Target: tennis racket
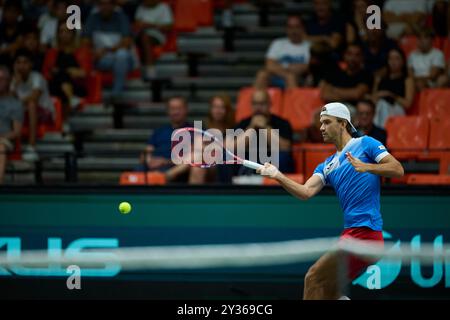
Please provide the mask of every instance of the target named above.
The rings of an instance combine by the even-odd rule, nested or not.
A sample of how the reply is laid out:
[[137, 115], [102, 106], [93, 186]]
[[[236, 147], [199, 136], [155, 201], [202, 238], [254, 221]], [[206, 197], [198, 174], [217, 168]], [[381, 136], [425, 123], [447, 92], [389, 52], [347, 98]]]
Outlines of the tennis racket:
[[[221, 164], [240, 164], [246, 167], [257, 170], [263, 168], [264, 166], [258, 163], [240, 158], [225, 147], [221, 141], [217, 137], [210, 133], [201, 129], [192, 127], [186, 127], [175, 130], [172, 135], [172, 141], [178, 137], [189, 137], [191, 145], [195, 145], [195, 139], [201, 139], [203, 143], [203, 136], [206, 136], [210, 139], [211, 143], [214, 143], [223, 150], [223, 155], [228, 155], [227, 160], [222, 160]], [[209, 163], [205, 162], [203, 156], [197, 157], [193, 157], [193, 154], [187, 155], [173, 154], [171, 155], [181, 158], [183, 163], [187, 163], [192, 166], [196, 167], [207, 168], [217, 165], [219, 163]], [[172, 143], [172, 151], [174, 147]]]

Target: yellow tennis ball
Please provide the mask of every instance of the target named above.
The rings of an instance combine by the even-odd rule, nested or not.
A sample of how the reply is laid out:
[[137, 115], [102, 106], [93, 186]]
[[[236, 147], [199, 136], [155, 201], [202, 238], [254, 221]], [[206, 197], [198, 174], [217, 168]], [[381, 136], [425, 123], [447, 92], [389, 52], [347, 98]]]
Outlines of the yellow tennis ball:
[[131, 207], [130, 203], [126, 202], [121, 202], [119, 206], [119, 210], [122, 214], [126, 214], [130, 213], [131, 209]]

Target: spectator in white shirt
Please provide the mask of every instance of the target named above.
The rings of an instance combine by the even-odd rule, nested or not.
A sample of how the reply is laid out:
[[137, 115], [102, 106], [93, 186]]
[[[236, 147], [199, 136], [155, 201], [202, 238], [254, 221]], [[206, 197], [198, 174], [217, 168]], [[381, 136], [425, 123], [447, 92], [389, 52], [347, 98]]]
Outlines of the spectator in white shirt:
[[445, 86], [448, 80], [445, 74], [445, 60], [443, 52], [437, 48], [433, 48], [433, 32], [429, 29], [423, 29], [418, 34], [418, 46], [416, 50], [411, 53], [408, 59], [408, 66], [410, 75], [415, 79], [416, 87], [419, 91], [425, 88], [441, 87]]
[[142, 59], [145, 66], [144, 73], [145, 77], [152, 78], [156, 76], [154, 65], [155, 58], [152, 50], [153, 46], [162, 45], [166, 42], [166, 33], [172, 29], [173, 21], [172, 12], [168, 4], [158, 0], [144, 0], [141, 5], [137, 9], [135, 15], [136, 26], [137, 26], [139, 32], [138, 37], [138, 41], [142, 49]]
[[29, 135], [28, 139], [29, 145], [25, 147], [23, 158], [29, 161], [36, 161], [38, 158], [35, 148], [37, 135], [38, 124], [53, 124], [55, 110], [48, 89], [48, 85], [41, 73], [32, 70], [32, 63], [33, 57], [31, 53], [25, 49], [21, 49], [17, 51], [14, 63], [14, 73], [11, 85], [11, 90], [22, 103], [27, 114], [25, 120], [29, 126]]
[[297, 87], [299, 78], [302, 79], [308, 74], [308, 66], [310, 58], [310, 42], [305, 40], [306, 35], [303, 20], [298, 16], [292, 15], [287, 18], [287, 38], [283, 38], [277, 39], [272, 42], [266, 55], [266, 60], [265, 67], [258, 72], [254, 85], [257, 89], [263, 89], [267, 88], [269, 84], [289, 88], [293, 88]]
[[38, 26], [40, 33], [40, 42], [42, 46], [50, 47], [54, 45], [56, 42], [58, 26], [58, 22], [66, 18], [67, 16], [66, 12], [69, 2], [65, 0], [51, 0], [48, 5], [49, 11], [43, 14], [39, 17]]

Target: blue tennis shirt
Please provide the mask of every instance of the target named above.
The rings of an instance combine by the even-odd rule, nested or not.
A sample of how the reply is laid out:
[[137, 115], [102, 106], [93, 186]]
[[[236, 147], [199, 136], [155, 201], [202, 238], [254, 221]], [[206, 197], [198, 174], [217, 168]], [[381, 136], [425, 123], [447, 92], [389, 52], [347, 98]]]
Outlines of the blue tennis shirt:
[[345, 154], [349, 152], [355, 157], [366, 163], [378, 163], [382, 159], [389, 154], [382, 143], [368, 136], [364, 136], [357, 138], [352, 138], [347, 144], [342, 151], [336, 153], [328, 158], [315, 169], [314, 174], [320, 177], [324, 185], [331, 185], [335, 190], [344, 213], [344, 228], [359, 227], [368, 227], [376, 231], [382, 231], [382, 219], [380, 211], [380, 177], [374, 174], [357, 172], [347, 159]]

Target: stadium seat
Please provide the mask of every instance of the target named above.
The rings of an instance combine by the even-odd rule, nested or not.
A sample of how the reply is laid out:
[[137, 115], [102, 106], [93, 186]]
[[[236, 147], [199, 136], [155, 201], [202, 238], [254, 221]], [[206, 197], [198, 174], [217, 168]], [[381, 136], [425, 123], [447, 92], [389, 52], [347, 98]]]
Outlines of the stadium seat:
[[440, 175], [430, 174], [410, 174], [407, 180], [407, 184], [412, 185], [450, 185], [450, 175], [444, 175], [438, 174]]
[[[235, 117], [237, 123], [248, 117], [252, 116], [252, 95], [255, 90], [253, 87], [248, 87], [240, 89], [237, 101], [236, 112]], [[269, 88], [268, 91], [271, 97], [271, 112], [276, 115], [282, 116], [282, 102], [283, 98], [281, 89], [277, 88]]]
[[147, 184], [152, 185], [164, 185], [168, 182], [166, 180], [166, 176], [163, 172], [159, 172], [155, 171], [153, 172], [148, 172], [147, 175]]
[[302, 143], [294, 145], [293, 150], [293, 155], [295, 163], [296, 171], [298, 173], [303, 174], [306, 180], [310, 178], [318, 164], [322, 162], [336, 151], [335, 146], [331, 144], [311, 143]]
[[175, 31], [170, 31], [166, 36], [166, 41], [164, 45], [160, 46], [154, 46], [153, 49], [153, 54], [156, 60], [157, 59], [162, 55], [162, 54], [172, 52], [176, 52], [177, 50], [177, 32]]
[[430, 134], [429, 149], [434, 150], [438, 149], [441, 150], [446, 149], [448, 152], [450, 149], [450, 118], [434, 118], [430, 120]]
[[416, 36], [412, 35], [413, 36], [405, 36], [400, 39], [399, 43], [400, 47], [403, 51], [406, 57], [410, 57], [408, 56], [416, 49], [418, 40]]
[[450, 58], [450, 40], [447, 36], [447, 38], [445, 38], [442, 49], [443, 52], [445, 57], [445, 61], [448, 61]]
[[54, 125], [52, 126], [47, 126], [46, 131], [51, 132], [61, 132], [62, 128], [63, 119], [63, 115], [62, 104], [60, 99], [56, 97], [52, 97], [52, 99], [55, 109], [55, 118]]
[[21, 160], [22, 158], [21, 143], [21, 139], [19, 138], [17, 139], [15, 139], [15, 141], [14, 150], [7, 155], [7, 159], [11, 161], [17, 160]]
[[214, 22], [213, 7], [213, 0], [196, 0], [196, 5], [195, 9], [196, 13], [197, 23], [198, 26], [212, 26]]
[[320, 90], [317, 88], [297, 88], [295, 89], [288, 89], [285, 93], [283, 108], [283, 117], [289, 120], [294, 131], [299, 131], [308, 127], [312, 123], [313, 119], [314, 111], [322, 107], [325, 103], [320, 97]]
[[450, 173], [449, 171], [450, 159], [450, 121], [445, 118], [434, 118], [430, 120], [430, 131], [429, 146], [427, 152], [419, 157], [420, 160], [434, 160], [439, 162], [439, 172], [441, 175]]
[[197, 26], [197, 12], [191, 8], [196, 7], [196, 0], [177, 0], [173, 6], [174, 16], [174, 30], [181, 32], [192, 32], [196, 30]]
[[141, 172], [123, 172], [120, 177], [120, 185], [144, 185], [146, 184], [145, 173]]
[[419, 115], [421, 93], [419, 92], [415, 94], [414, 99], [412, 104], [409, 108], [405, 110], [406, 115], [410, 116], [415, 115]]
[[[45, 134], [47, 132], [61, 132], [62, 130], [62, 118], [63, 114], [62, 105], [60, 99], [56, 97], [52, 97], [53, 104], [55, 109], [54, 120], [53, 124], [39, 124], [37, 130], [37, 136], [38, 138], [42, 138]], [[29, 126], [27, 125], [23, 125], [21, 133], [22, 136], [28, 136], [29, 134]]]
[[446, 116], [450, 108], [448, 101], [450, 101], [450, 89], [426, 89], [420, 94], [419, 111], [420, 114], [429, 118]]
[[81, 103], [82, 107], [83, 107], [87, 104], [98, 104], [102, 102], [102, 77], [100, 73], [93, 70], [87, 78], [87, 96], [83, 99]]
[[[303, 174], [285, 174], [285, 176], [293, 180], [298, 183], [303, 184], [304, 182], [304, 178]], [[275, 180], [267, 177], [264, 177], [263, 180], [263, 185], [267, 186], [278, 185], [280, 184]]]
[[385, 127], [387, 131], [387, 146], [391, 153], [400, 159], [415, 159], [428, 148], [429, 128], [429, 122], [426, 117], [418, 116], [400, 116], [388, 118]]

